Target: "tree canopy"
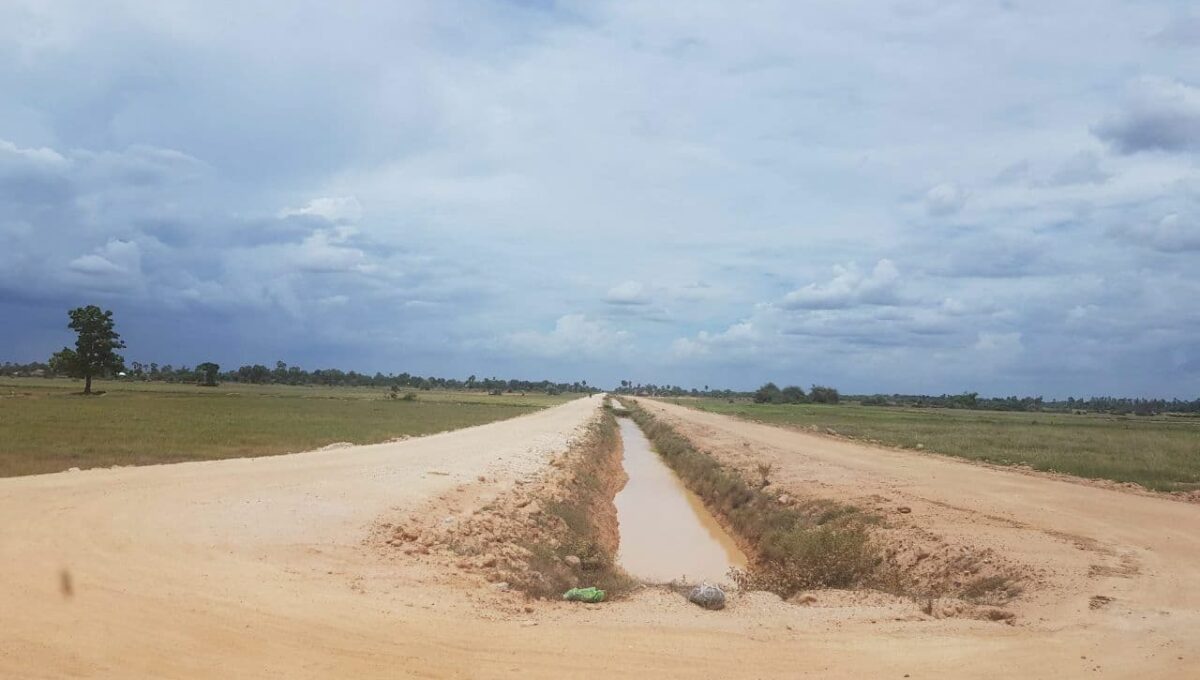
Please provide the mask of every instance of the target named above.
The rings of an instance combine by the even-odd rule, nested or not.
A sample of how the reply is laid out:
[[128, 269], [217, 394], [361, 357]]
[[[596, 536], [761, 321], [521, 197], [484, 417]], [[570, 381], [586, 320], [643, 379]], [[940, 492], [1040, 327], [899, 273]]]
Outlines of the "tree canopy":
[[49, 364], [53, 372], [85, 379], [84, 394], [91, 394], [92, 377], [122, 371], [124, 359], [116, 350], [125, 348], [125, 344], [114, 328], [113, 313], [93, 305], [69, 310], [70, 322], [67, 326], [78, 334], [74, 350], [65, 347], [51, 357]]
[[220, 368], [218, 364], [211, 362], [205, 362], [196, 366], [196, 370], [202, 377], [202, 385], [210, 387], [217, 385], [217, 379], [219, 375]]

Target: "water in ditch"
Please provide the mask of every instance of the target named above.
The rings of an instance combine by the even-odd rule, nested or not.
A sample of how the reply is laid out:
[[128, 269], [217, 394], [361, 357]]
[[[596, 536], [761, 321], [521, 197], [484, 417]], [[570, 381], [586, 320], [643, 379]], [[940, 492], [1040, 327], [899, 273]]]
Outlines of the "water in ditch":
[[653, 450], [650, 443], [635, 422], [626, 417], [618, 418], [624, 449], [624, 466], [629, 481], [615, 498], [620, 538], [617, 561], [632, 576], [651, 582], [666, 582], [678, 579], [690, 582], [728, 582], [727, 573], [731, 567], [745, 567], [746, 558], [729, 535], [716, 521], [696, 495], [685, 488], [681, 481]]

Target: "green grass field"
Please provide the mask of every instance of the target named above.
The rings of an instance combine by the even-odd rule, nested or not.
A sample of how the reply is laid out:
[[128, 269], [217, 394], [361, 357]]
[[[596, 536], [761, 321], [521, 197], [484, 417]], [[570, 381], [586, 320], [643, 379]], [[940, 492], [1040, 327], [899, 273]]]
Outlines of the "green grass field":
[[501, 420], [565, 402], [576, 395], [548, 396], [543, 394], [490, 396], [480, 393], [421, 391], [414, 401], [388, 400], [383, 389], [226, 384], [210, 388], [181, 384], [96, 381], [93, 389], [106, 391], [102, 396], [81, 397], [82, 381], [0, 378], [0, 477], [115, 465], [136, 465], [278, 454], [312, 449], [336, 442], [375, 443], [402, 436], [416, 436]]
[[1025, 464], [1037, 470], [1061, 472], [1089, 478], [1136, 483], [1155, 490], [1170, 491], [1200, 489], [1200, 418], [1164, 416], [1150, 417], [1009, 412], [840, 405], [770, 405], [741, 401], [684, 398], [667, 400], [683, 405], [775, 425], [826, 428], [856, 439], [873, 440], [886, 445], [924, 450], [1003, 465]]

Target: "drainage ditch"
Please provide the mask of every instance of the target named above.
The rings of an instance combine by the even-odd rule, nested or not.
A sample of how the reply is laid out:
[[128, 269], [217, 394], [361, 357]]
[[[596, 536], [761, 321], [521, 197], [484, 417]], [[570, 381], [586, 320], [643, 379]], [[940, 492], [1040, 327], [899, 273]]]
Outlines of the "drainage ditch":
[[624, 454], [622, 463], [628, 480], [614, 500], [618, 522], [619, 546], [616, 557], [618, 564], [632, 576], [650, 583], [683, 582], [728, 582], [730, 569], [746, 567], [747, 559], [730, 535], [721, 527], [696, 494], [690, 491], [652, 448], [651, 444], [636, 423], [626, 416], [618, 418]]
[[[501, 591], [516, 590], [537, 598], [558, 598], [571, 586], [598, 586], [615, 599], [645, 583], [731, 582], [739, 590], [769, 590], [788, 600], [814, 589], [876, 589], [921, 602], [926, 614], [1011, 620], [1011, 614], [997, 609], [1021, 592], [1013, 572], [995, 555], [948, 544], [912, 545], [912, 533], [892, 535], [884, 519], [852, 506], [781, 492], [751, 474], [722, 464], [713, 452], [697, 448], [682, 434], [634, 402], [628, 408], [613, 399], [610, 411], [599, 417], [568, 451], [554, 457], [544, 473], [521, 481], [480, 505], [459, 505], [450, 494], [433, 508], [381, 526], [387, 546], [414, 557], [439, 555], [465, 572], [475, 573]], [[751, 550], [750, 559], [738, 546]]]

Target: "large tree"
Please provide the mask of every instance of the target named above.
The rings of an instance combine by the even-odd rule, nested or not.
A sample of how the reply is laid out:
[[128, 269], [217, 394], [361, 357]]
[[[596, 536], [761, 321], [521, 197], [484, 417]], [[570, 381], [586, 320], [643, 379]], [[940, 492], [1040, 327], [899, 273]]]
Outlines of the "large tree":
[[50, 358], [50, 366], [53, 371], [85, 380], [84, 394], [90, 394], [93, 376], [123, 370], [123, 357], [115, 351], [126, 347], [115, 329], [111, 311], [102, 311], [98, 306], [90, 305], [69, 311], [70, 322], [67, 326], [77, 333], [76, 346], [74, 350], [65, 347]]
[[762, 386], [754, 393], [753, 397], [754, 403], [777, 403], [781, 398], [781, 392], [777, 385], [772, 382], [768, 382]]
[[201, 374], [203, 380], [202, 385], [211, 387], [217, 385], [217, 379], [220, 369], [218, 364], [211, 362], [205, 362], [198, 365], [196, 368], [197, 373]]

